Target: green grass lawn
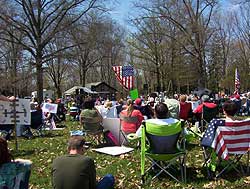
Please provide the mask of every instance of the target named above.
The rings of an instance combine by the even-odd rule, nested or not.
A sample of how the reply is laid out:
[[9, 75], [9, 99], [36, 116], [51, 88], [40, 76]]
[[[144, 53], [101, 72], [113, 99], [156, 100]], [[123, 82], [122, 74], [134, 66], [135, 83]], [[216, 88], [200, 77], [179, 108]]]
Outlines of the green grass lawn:
[[[66, 149], [66, 145], [70, 130], [74, 130], [79, 129], [78, 122], [66, 122], [67, 127], [62, 131], [48, 131], [44, 137], [37, 137], [30, 139], [18, 138], [19, 150], [15, 151], [15, 140], [13, 139], [8, 143], [15, 158], [20, 158], [29, 159], [33, 162], [30, 180], [30, 188], [35, 189], [46, 189], [51, 188], [51, 165], [54, 158], [67, 153]], [[206, 170], [202, 168], [203, 158], [201, 149], [198, 144], [188, 144], [187, 167], [187, 184], [181, 184], [177, 183], [168, 177], [162, 177], [151, 182], [151, 184], [142, 188], [223, 188], [250, 188], [250, 175], [240, 175], [236, 172], [229, 172], [226, 176], [215, 181], [210, 181], [206, 179]], [[87, 155], [95, 159], [98, 179], [109, 172], [114, 175], [116, 179], [115, 188], [141, 188], [140, 183], [140, 150], [137, 149], [130, 153], [116, 157], [98, 153], [91, 150], [91, 148], [87, 150]], [[148, 166], [151, 163], [147, 162]]]

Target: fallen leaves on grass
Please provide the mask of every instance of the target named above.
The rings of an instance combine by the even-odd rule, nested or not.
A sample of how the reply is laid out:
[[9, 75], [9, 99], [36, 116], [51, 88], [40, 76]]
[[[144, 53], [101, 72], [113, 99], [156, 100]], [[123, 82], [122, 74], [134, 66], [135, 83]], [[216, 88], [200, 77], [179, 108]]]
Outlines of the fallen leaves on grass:
[[244, 179], [244, 183], [249, 184], [250, 184], [250, 176], [249, 176]]
[[211, 183], [205, 184], [204, 183], [203, 188], [215, 188], [215, 186], [213, 182], [209, 182]]

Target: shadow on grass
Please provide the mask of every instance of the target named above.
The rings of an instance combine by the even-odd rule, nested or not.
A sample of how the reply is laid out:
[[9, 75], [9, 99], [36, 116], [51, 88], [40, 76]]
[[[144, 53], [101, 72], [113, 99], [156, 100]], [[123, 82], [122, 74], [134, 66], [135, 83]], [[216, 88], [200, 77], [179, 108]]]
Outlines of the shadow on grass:
[[[207, 181], [206, 175], [203, 169], [204, 168], [200, 168], [188, 167], [186, 169], [186, 184], [190, 184], [194, 182], [194, 181], [198, 183], [202, 182]], [[172, 169], [167, 169], [168, 172], [175, 177], [180, 181], [182, 180], [181, 177], [180, 170], [176, 167], [178, 166], [172, 166]], [[162, 172], [158, 177], [159, 180], [162, 181], [162, 179], [166, 179], [170, 181], [174, 181], [172, 177], [164, 172]], [[152, 177], [156, 175], [156, 172], [151, 170], [150, 170], [148, 174], [147, 173], [148, 177]], [[157, 173], [159, 171], [158, 169]]]
[[51, 138], [64, 136], [64, 134], [63, 133], [55, 132], [51, 133], [53, 132], [47, 132], [45, 133], [41, 134], [43, 135], [32, 135], [34, 136], [30, 139], [34, 138], [32, 139], [37, 138]]
[[[239, 167], [238, 165], [237, 170], [238, 168], [239, 172], [234, 169], [227, 170], [217, 179], [220, 179], [221, 178], [226, 180], [230, 182], [234, 182], [242, 178], [242, 177], [250, 175], [249, 171], [248, 173], [247, 170], [247, 166], [243, 165], [241, 166], [243, 167]], [[221, 168], [218, 170], [220, 171], [223, 169]]]
[[[249, 175], [250, 173], [248, 173], [246, 172], [247, 168], [246, 166], [243, 166], [244, 173], [240, 172], [238, 172], [234, 169], [228, 170], [226, 171], [217, 178], [215, 178], [215, 173], [210, 171], [209, 174], [208, 171], [209, 170], [205, 167], [197, 168], [198, 169], [192, 168], [187, 168], [187, 183], [198, 182], [196, 183], [202, 182], [213, 181], [221, 179], [227, 180], [229, 182], [233, 183], [245, 176]], [[218, 169], [216, 173], [217, 174], [224, 168], [218, 168]], [[210, 174], [212, 177], [208, 177], [210, 172]], [[197, 174], [197, 172], [200, 172], [200, 174]], [[240, 170], [241, 170], [239, 166], [238, 168]]]
[[12, 150], [11, 153], [14, 157], [23, 156], [29, 156], [35, 153], [35, 150]]
[[198, 147], [199, 149], [199, 145], [197, 141], [197, 143], [187, 142], [186, 145], [186, 150], [191, 151], [193, 149]]

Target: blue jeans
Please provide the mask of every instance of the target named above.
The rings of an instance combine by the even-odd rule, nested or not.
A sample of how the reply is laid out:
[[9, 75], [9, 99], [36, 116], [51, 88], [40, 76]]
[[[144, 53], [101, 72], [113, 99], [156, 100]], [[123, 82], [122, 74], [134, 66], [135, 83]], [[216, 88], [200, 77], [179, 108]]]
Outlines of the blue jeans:
[[99, 189], [113, 189], [114, 187], [115, 180], [113, 175], [112, 174], [108, 174], [104, 176], [97, 184], [96, 188]]

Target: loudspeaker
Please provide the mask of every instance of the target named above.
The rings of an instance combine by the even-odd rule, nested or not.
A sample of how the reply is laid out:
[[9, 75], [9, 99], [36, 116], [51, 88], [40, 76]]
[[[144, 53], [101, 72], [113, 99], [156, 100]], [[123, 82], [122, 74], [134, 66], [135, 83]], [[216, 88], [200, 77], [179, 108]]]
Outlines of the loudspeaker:
[[161, 87], [159, 86], [157, 86], [157, 92], [160, 92], [161, 91]]
[[80, 94], [84, 94], [84, 90], [82, 89], [80, 89]]
[[92, 85], [91, 87], [91, 91], [96, 91], [96, 87]]
[[75, 91], [76, 95], [79, 95], [79, 89], [76, 89]]
[[143, 90], [147, 91], [148, 89], [148, 84], [144, 84], [143, 86]]

